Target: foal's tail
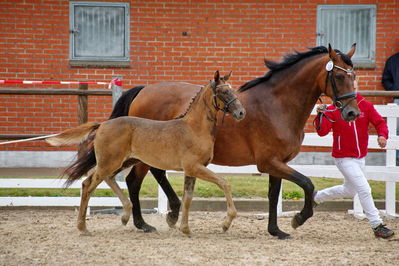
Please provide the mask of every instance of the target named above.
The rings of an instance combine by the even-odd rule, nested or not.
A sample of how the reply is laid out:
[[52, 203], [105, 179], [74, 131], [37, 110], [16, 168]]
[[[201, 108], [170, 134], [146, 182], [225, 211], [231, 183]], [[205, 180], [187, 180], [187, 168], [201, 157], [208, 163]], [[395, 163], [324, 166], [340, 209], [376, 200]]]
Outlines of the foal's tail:
[[[65, 184], [67, 187], [87, 173], [94, 167], [96, 166], [96, 160], [94, 147], [92, 144], [92, 140], [95, 136], [94, 132], [99, 126], [99, 124], [91, 123], [92, 127], [88, 123], [77, 128], [68, 130], [54, 137], [47, 139], [48, 142], [52, 145], [59, 145], [68, 143], [70, 144], [77, 143], [88, 137], [89, 138], [80, 150], [76, 161], [65, 169], [62, 176], [69, 176]], [[130, 105], [133, 100], [144, 87], [145, 86], [137, 86], [123, 93], [116, 103], [109, 120], [115, 118], [122, 116], [128, 116]], [[70, 134], [68, 138], [67, 134]]]
[[69, 129], [53, 137], [47, 138], [46, 140], [50, 145], [54, 146], [67, 145], [74, 144], [78, 144], [85, 140], [90, 134], [100, 126], [100, 123], [94, 122], [90, 122], [71, 129]]
[[63, 132], [56, 136], [46, 139], [47, 142], [54, 146], [57, 146], [65, 144], [74, 144], [81, 143], [84, 141], [86, 141], [85, 145], [82, 145], [77, 157], [76, 161], [66, 168], [61, 176], [69, 176], [65, 183], [65, 187], [69, 186], [75, 181], [80, 178], [96, 165], [96, 161], [94, 147], [92, 143], [95, 136], [95, 131], [100, 125], [100, 123], [90, 122], [79, 126], [75, 128], [69, 129]]

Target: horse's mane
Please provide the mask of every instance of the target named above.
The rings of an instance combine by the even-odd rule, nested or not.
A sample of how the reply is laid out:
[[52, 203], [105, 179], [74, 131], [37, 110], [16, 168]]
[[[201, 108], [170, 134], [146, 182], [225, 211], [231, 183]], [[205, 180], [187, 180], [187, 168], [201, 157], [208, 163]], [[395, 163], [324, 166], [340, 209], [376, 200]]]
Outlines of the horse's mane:
[[[281, 62], [276, 62], [269, 60], [265, 59], [264, 61], [266, 66], [269, 70], [263, 77], [259, 77], [242, 85], [239, 89], [239, 93], [245, 91], [259, 84], [260, 83], [268, 81], [275, 73], [279, 71], [287, 68], [293, 65], [306, 58], [319, 54], [328, 53], [328, 49], [323, 46], [316, 46], [318, 47], [309, 48], [308, 47], [309, 51], [303, 52], [299, 52], [297, 51], [293, 54], [286, 54]], [[341, 55], [343, 61], [347, 64], [353, 67], [351, 59], [345, 54], [340, 52], [339, 50], [335, 49], [335, 51]]]
[[202, 86], [198, 93], [192, 98], [190, 103], [188, 107], [184, 113], [173, 119], [179, 119], [185, 117], [188, 112], [191, 108], [193, 104], [197, 99], [206, 86]]

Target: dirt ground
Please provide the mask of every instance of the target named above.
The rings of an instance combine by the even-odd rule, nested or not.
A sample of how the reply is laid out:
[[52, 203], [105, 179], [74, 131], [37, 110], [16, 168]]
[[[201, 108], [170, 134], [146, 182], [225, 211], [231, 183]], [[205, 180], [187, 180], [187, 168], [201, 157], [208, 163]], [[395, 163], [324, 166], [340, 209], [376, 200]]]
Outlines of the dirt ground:
[[[375, 239], [366, 221], [360, 221], [343, 212], [337, 213], [317, 212], [306, 224], [294, 231], [290, 226], [291, 217], [279, 217], [280, 228], [294, 237], [288, 240], [278, 240], [266, 233], [267, 219], [259, 220], [254, 213], [240, 213], [227, 233], [222, 233], [221, 225], [225, 212], [192, 212], [190, 217], [191, 237], [184, 236], [176, 229], [171, 229], [166, 225], [165, 217], [157, 214], [144, 214], [146, 221], [158, 228], [158, 233], [147, 234], [133, 228], [131, 220], [126, 227], [121, 225], [120, 216], [112, 214], [102, 214], [90, 215], [87, 224], [93, 236], [81, 236], [76, 227], [77, 212], [70, 210], [40, 210], [34, 209], [24, 210], [0, 209], [0, 265], [399, 265], [399, 235], [390, 240]], [[399, 219], [385, 220], [388, 225], [399, 233]]]

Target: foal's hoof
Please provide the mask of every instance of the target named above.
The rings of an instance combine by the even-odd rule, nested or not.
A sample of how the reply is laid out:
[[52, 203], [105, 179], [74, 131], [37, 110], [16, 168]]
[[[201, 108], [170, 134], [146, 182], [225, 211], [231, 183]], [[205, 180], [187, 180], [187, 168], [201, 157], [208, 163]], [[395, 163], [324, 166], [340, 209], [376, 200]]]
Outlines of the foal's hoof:
[[166, 221], [168, 225], [170, 228], [174, 228], [178, 220], [178, 212], [176, 216], [176, 214], [172, 212], [168, 212], [167, 216], [166, 217]]
[[292, 228], [296, 229], [297, 228], [303, 224], [300, 214], [297, 214], [292, 218], [291, 223]]
[[180, 231], [186, 235], [191, 235], [191, 231], [190, 231], [189, 227], [180, 227]]
[[129, 216], [125, 216], [125, 215], [121, 217], [121, 221], [123, 225], [126, 225], [128, 223], [130, 216], [129, 214]]
[[224, 232], [225, 232], [230, 228], [230, 224], [223, 223], [222, 227], [223, 231]]

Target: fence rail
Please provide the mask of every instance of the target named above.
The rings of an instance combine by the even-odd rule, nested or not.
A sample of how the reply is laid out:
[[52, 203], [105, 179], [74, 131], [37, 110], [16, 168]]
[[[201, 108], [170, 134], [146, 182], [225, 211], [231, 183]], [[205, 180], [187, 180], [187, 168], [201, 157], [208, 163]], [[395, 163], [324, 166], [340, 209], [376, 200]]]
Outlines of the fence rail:
[[[81, 124], [88, 122], [88, 96], [113, 96], [113, 103], [114, 105], [122, 93], [122, 88], [118, 85], [111, 82], [111, 90], [104, 90], [106, 89], [98, 90], [89, 90], [88, 87], [89, 84], [85, 83], [78, 84], [78, 89], [24, 89], [2, 88], [0, 90], [0, 95], [73, 95], [78, 96], [77, 100], [78, 102], [78, 123]], [[22, 139], [27, 138], [38, 137], [43, 136], [43, 134], [0, 134], [0, 139]], [[119, 77], [113, 77], [119, 80], [118, 84], [121, 84], [122, 77], [118, 76]]]
[[[399, 167], [395, 166], [396, 160], [396, 150], [399, 150], [399, 138], [396, 134], [397, 120], [399, 116], [399, 107], [395, 104], [390, 104], [386, 105], [375, 105], [376, 109], [382, 116], [387, 118], [387, 122], [390, 133], [390, 137], [386, 149], [386, 166], [367, 166], [366, 169], [369, 180], [377, 180], [386, 182], [386, 205], [385, 214], [392, 216], [396, 216], [395, 184], [399, 181]], [[342, 175], [334, 165], [327, 166], [325, 165], [292, 165], [290, 166], [308, 176], [343, 178]], [[258, 173], [256, 166], [228, 167], [213, 165], [209, 165], [210, 169], [217, 173], [228, 173], [226, 174], [238, 173], [249, 174]], [[331, 134], [325, 137], [320, 137], [313, 133], [306, 133], [303, 146], [332, 147], [332, 138]], [[22, 206], [32, 206], [33, 197], [13, 199], [8, 197], [8, 199], [0, 197], [0, 206]], [[158, 210], [166, 211], [167, 205], [166, 197], [160, 189], [158, 203]], [[60, 200], [63, 206], [76, 206], [77, 199], [70, 196], [70, 201], [68, 198]], [[358, 200], [355, 196], [354, 205], [354, 212], [355, 216], [362, 217], [362, 210]], [[41, 206], [49, 206], [45, 204], [60, 204], [55, 200], [42, 197]], [[36, 178], [35, 181], [23, 179], [18, 181], [20, 186], [29, 187], [32, 182], [38, 182]], [[373, 149], [379, 148], [376, 143], [377, 136], [370, 136], [370, 143], [369, 148]], [[121, 206], [120, 201], [113, 197], [112, 202], [100, 206]], [[0, 179], [0, 187], [6, 187], [11, 184], [6, 182], [17, 182], [4, 179]], [[280, 193], [278, 212], [282, 215], [282, 202]], [[93, 206], [99, 206], [94, 199], [89, 203]], [[53, 184], [54, 188], [60, 187]], [[50, 180], [41, 182], [53, 182]], [[311, 113], [315, 115], [315, 110]], [[126, 187], [121, 183], [121, 187]], [[80, 182], [75, 184], [79, 186]]]

